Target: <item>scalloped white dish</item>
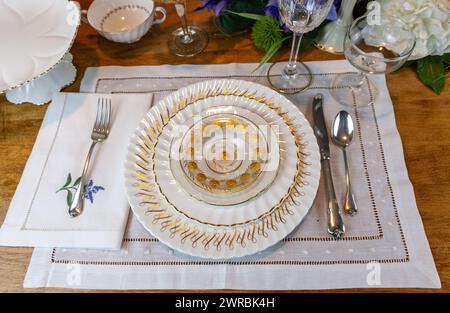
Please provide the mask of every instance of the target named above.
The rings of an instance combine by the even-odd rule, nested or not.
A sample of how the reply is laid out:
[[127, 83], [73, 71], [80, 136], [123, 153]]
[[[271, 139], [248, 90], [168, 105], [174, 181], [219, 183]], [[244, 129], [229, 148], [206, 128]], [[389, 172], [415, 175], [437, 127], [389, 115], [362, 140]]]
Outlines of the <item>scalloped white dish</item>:
[[[131, 139], [125, 165], [126, 186], [128, 198], [133, 211], [145, 228], [162, 242], [179, 251], [195, 256], [207, 258], [224, 259], [249, 255], [263, 250], [278, 242], [290, 233], [302, 220], [310, 208], [315, 198], [320, 178], [320, 157], [316, 139], [308, 122], [303, 115], [289, 100], [268, 88], [251, 82], [232, 80], [214, 80], [198, 83], [178, 90], [154, 106], [140, 123]], [[171, 148], [180, 137], [179, 130], [186, 123], [208, 111], [242, 114], [248, 111], [259, 116], [265, 122], [258, 124], [268, 124], [278, 136], [276, 160], [280, 162], [276, 167], [271, 169], [276, 175], [267, 187], [244, 202], [233, 205], [215, 205], [203, 201], [192, 194], [193, 189], [184, 187], [179, 172], [174, 174], [171, 164]]]
[[79, 7], [76, 2], [61, 0], [42, 0], [36, 1], [14, 0], [0, 0], [0, 40], [2, 44], [0, 51], [0, 93], [19, 87], [47, 73], [59, 63], [72, 46], [80, 21]]

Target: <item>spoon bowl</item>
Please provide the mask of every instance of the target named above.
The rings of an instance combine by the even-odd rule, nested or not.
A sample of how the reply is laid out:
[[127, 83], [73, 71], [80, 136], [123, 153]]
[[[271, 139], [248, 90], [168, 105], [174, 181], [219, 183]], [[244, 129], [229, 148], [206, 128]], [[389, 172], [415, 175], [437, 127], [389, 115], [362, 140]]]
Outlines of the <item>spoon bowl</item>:
[[337, 115], [333, 123], [331, 136], [334, 143], [340, 147], [345, 148], [350, 145], [351, 141], [352, 141], [354, 128], [353, 121], [350, 115], [347, 111], [340, 111]]

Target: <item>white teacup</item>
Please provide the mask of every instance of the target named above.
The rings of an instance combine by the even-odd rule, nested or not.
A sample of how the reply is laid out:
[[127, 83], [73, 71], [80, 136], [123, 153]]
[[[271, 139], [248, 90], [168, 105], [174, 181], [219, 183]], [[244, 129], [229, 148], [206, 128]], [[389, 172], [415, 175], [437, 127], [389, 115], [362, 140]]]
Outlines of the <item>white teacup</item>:
[[[153, 24], [159, 24], [165, 21], [166, 17], [166, 10], [161, 7], [155, 7], [154, 1], [150, 0], [95, 0], [90, 6], [88, 10], [82, 10], [82, 20], [90, 25], [101, 35], [107, 39], [115, 42], [126, 43], [132, 43], [137, 41], [148, 32]], [[154, 20], [155, 12], [159, 12], [163, 17]]]

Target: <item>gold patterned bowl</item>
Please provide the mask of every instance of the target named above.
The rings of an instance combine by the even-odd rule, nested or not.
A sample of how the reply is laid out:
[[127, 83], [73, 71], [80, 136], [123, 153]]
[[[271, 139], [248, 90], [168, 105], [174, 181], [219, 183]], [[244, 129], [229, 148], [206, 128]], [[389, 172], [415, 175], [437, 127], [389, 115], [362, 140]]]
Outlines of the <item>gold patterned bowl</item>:
[[267, 122], [257, 114], [244, 108], [233, 105], [207, 108], [184, 123], [178, 126], [181, 131], [186, 130], [181, 139], [172, 141], [170, 159], [172, 171], [178, 182], [187, 193], [199, 200], [214, 205], [235, 205], [246, 201], [256, 196], [270, 186], [276, 176], [280, 158], [278, 140], [275, 132]]
[[[212, 80], [198, 83], [178, 90], [154, 106], [138, 126], [131, 140], [125, 166], [126, 185], [128, 198], [133, 211], [143, 226], [162, 242], [179, 251], [195, 256], [220, 259], [244, 256], [261, 251], [275, 244], [286, 236], [300, 223], [314, 201], [320, 177], [320, 158], [316, 140], [310, 125], [303, 115], [289, 100], [266, 87], [251, 82], [234, 80]], [[243, 154], [242, 160], [229, 159], [232, 154]], [[262, 125], [269, 125], [269, 132], [264, 132]], [[255, 145], [248, 145], [253, 134]], [[232, 204], [224, 204], [227, 199], [233, 199]], [[201, 148], [194, 149], [197, 142]]]

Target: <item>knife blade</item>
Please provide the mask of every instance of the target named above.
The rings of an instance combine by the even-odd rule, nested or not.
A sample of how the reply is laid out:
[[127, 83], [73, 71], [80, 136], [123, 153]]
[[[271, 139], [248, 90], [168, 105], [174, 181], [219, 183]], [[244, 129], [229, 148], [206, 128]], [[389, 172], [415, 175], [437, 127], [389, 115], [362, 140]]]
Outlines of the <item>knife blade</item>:
[[336, 238], [341, 238], [345, 232], [345, 226], [343, 222], [341, 211], [336, 198], [332, 176], [330, 162], [330, 155], [328, 131], [327, 131], [323, 109], [323, 94], [317, 94], [314, 98], [312, 103], [313, 109], [314, 133], [317, 139], [321, 157], [322, 170], [324, 178], [327, 197], [328, 202], [327, 203], [328, 232]]

